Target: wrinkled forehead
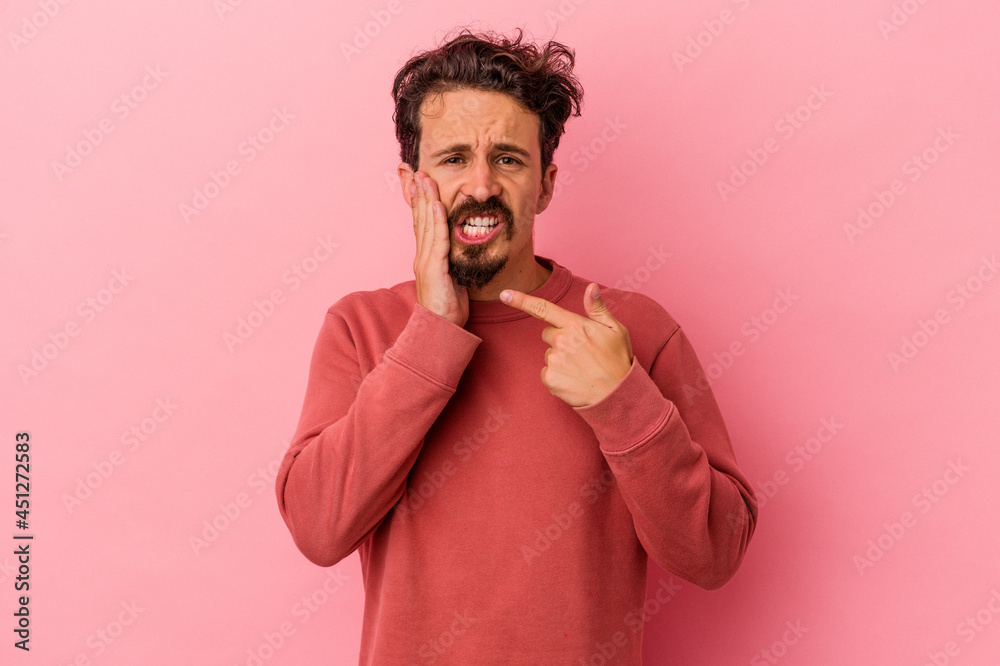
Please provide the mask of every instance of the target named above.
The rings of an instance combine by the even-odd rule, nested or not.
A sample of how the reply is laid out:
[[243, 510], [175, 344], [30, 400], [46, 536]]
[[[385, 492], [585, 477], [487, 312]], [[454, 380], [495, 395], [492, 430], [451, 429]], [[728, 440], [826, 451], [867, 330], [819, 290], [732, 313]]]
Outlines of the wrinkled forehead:
[[540, 153], [538, 116], [525, 109], [513, 97], [493, 91], [463, 89], [428, 94], [421, 105], [421, 154], [425, 155], [432, 151], [448, 145], [468, 145], [472, 151], [484, 149], [496, 144], [514, 144], [534, 155]]

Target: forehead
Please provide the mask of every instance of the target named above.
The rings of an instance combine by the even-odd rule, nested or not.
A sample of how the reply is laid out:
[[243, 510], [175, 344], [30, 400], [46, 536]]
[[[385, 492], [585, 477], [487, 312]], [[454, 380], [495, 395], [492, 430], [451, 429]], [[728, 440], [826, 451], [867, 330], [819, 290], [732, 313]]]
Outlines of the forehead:
[[539, 142], [539, 120], [536, 115], [526, 110], [511, 97], [500, 92], [469, 89], [461, 89], [426, 96], [421, 106], [421, 155], [451, 144], [468, 144], [474, 150], [498, 143], [513, 143], [534, 154], [540, 151]]

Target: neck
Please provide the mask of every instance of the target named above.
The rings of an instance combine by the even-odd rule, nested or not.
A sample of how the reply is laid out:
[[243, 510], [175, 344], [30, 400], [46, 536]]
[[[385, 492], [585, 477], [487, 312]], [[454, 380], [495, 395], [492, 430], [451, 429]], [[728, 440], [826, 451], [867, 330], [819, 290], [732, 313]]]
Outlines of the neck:
[[470, 301], [492, 301], [499, 300], [499, 293], [505, 289], [511, 289], [527, 293], [536, 290], [546, 282], [553, 271], [544, 267], [532, 256], [529, 265], [516, 267], [509, 264], [488, 284], [481, 289], [469, 288], [468, 293]]

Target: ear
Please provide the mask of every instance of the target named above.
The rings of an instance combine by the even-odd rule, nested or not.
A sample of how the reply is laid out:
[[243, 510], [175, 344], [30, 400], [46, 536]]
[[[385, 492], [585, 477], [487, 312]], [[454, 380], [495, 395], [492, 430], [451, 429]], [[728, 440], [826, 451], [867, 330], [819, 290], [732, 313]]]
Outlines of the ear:
[[542, 213], [547, 207], [551, 201], [554, 192], [554, 188], [558, 167], [553, 163], [548, 166], [541, 180], [541, 190], [537, 199], [535, 209], [535, 214]]
[[412, 207], [410, 192], [410, 186], [414, 181], [414, 173], [411, 167], [404, 162], [401, 162], [397, 168], [398, 175], [403, 195], [408, 207]]

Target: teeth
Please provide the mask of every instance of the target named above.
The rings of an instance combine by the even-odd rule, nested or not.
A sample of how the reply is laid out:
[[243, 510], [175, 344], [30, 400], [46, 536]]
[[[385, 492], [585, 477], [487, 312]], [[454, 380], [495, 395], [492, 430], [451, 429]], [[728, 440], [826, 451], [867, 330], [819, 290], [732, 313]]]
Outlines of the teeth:
[[467, 226], [463, 227], [463, 232], [466, 236], [471, 237], [478, 237], [488, 235], [492, 231], [492, 227]]
[[498, 223], [497, 219], [490, 217], [470, 217], [465, 220], [462, 228], [465, 235], [473, 238], [487, 235]]
[[470, 217], [463, 222], [467, 226], [493, 227], [497, 224], [496, 218], [488, 217]]

